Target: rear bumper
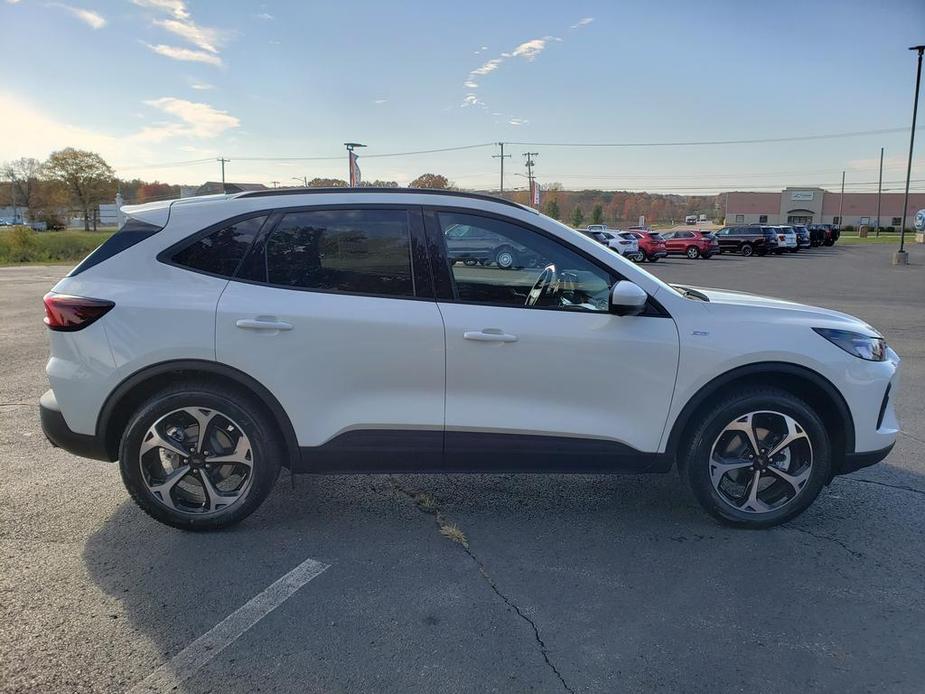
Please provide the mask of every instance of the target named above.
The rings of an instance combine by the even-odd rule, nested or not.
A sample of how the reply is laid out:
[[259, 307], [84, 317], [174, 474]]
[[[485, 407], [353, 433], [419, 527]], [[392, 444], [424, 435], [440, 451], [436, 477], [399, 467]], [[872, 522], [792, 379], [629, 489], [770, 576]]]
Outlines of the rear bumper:
[[53, 390], [47, 390], [40, 399], [39, 408], [42, 428], [46, 437], [51, 444], [79, 456], [110, 462], [114, 459], [107, 452], [103, 441], [96, 436], [76, 433], [69, 428], [58, 405]]

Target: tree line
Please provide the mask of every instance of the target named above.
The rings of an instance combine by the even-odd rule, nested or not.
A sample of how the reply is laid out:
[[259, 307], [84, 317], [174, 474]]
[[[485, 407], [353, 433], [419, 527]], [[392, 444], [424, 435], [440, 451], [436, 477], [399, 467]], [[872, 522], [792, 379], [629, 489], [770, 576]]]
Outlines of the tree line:
[[[67, 220], [63, 216], [77, 213], [82, 218], [85, 230], [96, 229], [98, 221], [98, 205], [112, 201], [118, 190], [125, 202], [134, 204], [180, 197], [180, 186], [157, 181], [149, 182], [137, 178], [120, 180], [106, 161], [98, 153], [70, 148], [52, 153], [45, 162], [26, 157], [0, 165], [0, 179], [6, 180], [6, 186], [0, 186], [0, 205], [23, 209], [31, 222], [44, 222], [48, 228], [65, 228]], [[642, 192], [590, 190], [564, 191], [559, 183], [551, 183], [542, 193], [541, 212], [579, 228], [587, 223], [606, 224], [616, 227], [635, 225], [643, 215], [647, 222], [678, 222], [690, 214], [705, 214], [721, 223], [724, 213], [721, 196], [655, 194]], [[429, 172], [419, 176], [409, 184], [408, 188], [455, 189], [454, 185], [445, 175]], [[317, 177], [306, 181], [308, 187], [348, 187], [348, 182], [342, 179]], [[362, 182], [359, 187], [399, 188], [397, 181], [375, 180]], [[506, 195], [515, 201], [529, 204], [527, 191], [514, 191]]]

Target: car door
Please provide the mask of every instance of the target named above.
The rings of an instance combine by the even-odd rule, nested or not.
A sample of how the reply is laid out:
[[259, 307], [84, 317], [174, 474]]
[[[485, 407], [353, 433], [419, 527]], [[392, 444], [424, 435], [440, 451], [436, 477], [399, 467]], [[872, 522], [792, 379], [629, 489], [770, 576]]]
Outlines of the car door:
[[[531, 469], [563, 466], [572, 470], [601, 467], [640, 470], [651, 464], [667, 417], [678, 361], [678, 335], [674, 320], [653, 306], [645, 315], [621, 316], [608, 312], [609, 293], [617, 273], [544, 231], [512, 219], [460, 210], [437, 210], [424, 214], [434, 253], [439, 307], [444, 321], [446, 340], [446, 458], [449, 469]], [[497, 267], [469, 267], [439, 259], [445, 228], [460, 223], [482, 227], [514, 245], [528, 248], [537, 260], [534, 266], [507, 270]], [[543, 287], [556, 287], [550, 295]]]
[[391, 206], [313, 207], [274, 214], [220, 298], [216, 319], [216, 359], [249, 374], [272, 393], [289, 416], [309, 470], [324, 470], [328, 464], [343, 470], [367, 468], [368, 463], [386, 464], [393, 453], [402, 465], [422, 465], [439, 462], [442, 451], [444, 394], [444, 330], [426, 263], [420, 210]]

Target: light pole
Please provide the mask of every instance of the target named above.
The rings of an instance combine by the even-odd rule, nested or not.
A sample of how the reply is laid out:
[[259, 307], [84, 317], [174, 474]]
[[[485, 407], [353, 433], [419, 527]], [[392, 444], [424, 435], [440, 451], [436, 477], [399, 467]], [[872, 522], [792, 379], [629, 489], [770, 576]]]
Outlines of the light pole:
[[914, 141], [921, 76], [923, 52], [925, 52], [925, 45], [920, 45], [909, 48], [917, 52], [917, 70], [914, 99], [912, 124], [911, 128], [909, 154], [904, 198], [902, 211], [899, 250], [893, 255], [893, 264], [908, 264], [908, 255], [904, 248], [904, 243], [906, 216], [908, 204], [909, 192], [913, 155]]
[[876, 227], [875, 236], [879, 237], [880, 233], [881, 213], [881, 204], [882, 182], [884, 148], [881, 146], [880, 159], [880, 164], [878, 184], [877, 207]]
[[307, 176], [297, 177], [299, 176], [295, 176], [291, 178], [302, 183], [303, 187], [308, 187], [308, 185]]

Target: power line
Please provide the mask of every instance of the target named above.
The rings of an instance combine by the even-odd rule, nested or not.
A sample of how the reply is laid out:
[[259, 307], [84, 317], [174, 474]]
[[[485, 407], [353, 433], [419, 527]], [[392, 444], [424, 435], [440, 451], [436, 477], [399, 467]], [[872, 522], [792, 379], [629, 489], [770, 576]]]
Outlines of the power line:
[[896, 133], [908, 131], [908, 128], [890, 128], [884, 129], [827, 134], [770, 138], [762, 138], [731, 140], [688, 141], [655, 142], [611, 143], [526, 142], [508, 142], [507, 144], [523, 146], [576, 147], [655, 147], [678, 146], [704, 146], [750, 144], [773, 143], [848, 138], [853, 137]]
[[[374, 154], [367, 154], [363, 156], [364, 159], [394, 157], [409, 156], [444, 152], [468, 150], [493, 146], [498, 143], [484, 143], [478, 144], [423, 150]], [[240, 161], [320, 161], [341, 160], [343, 156], [326, 156], [322, 157], [235, 157]]]

